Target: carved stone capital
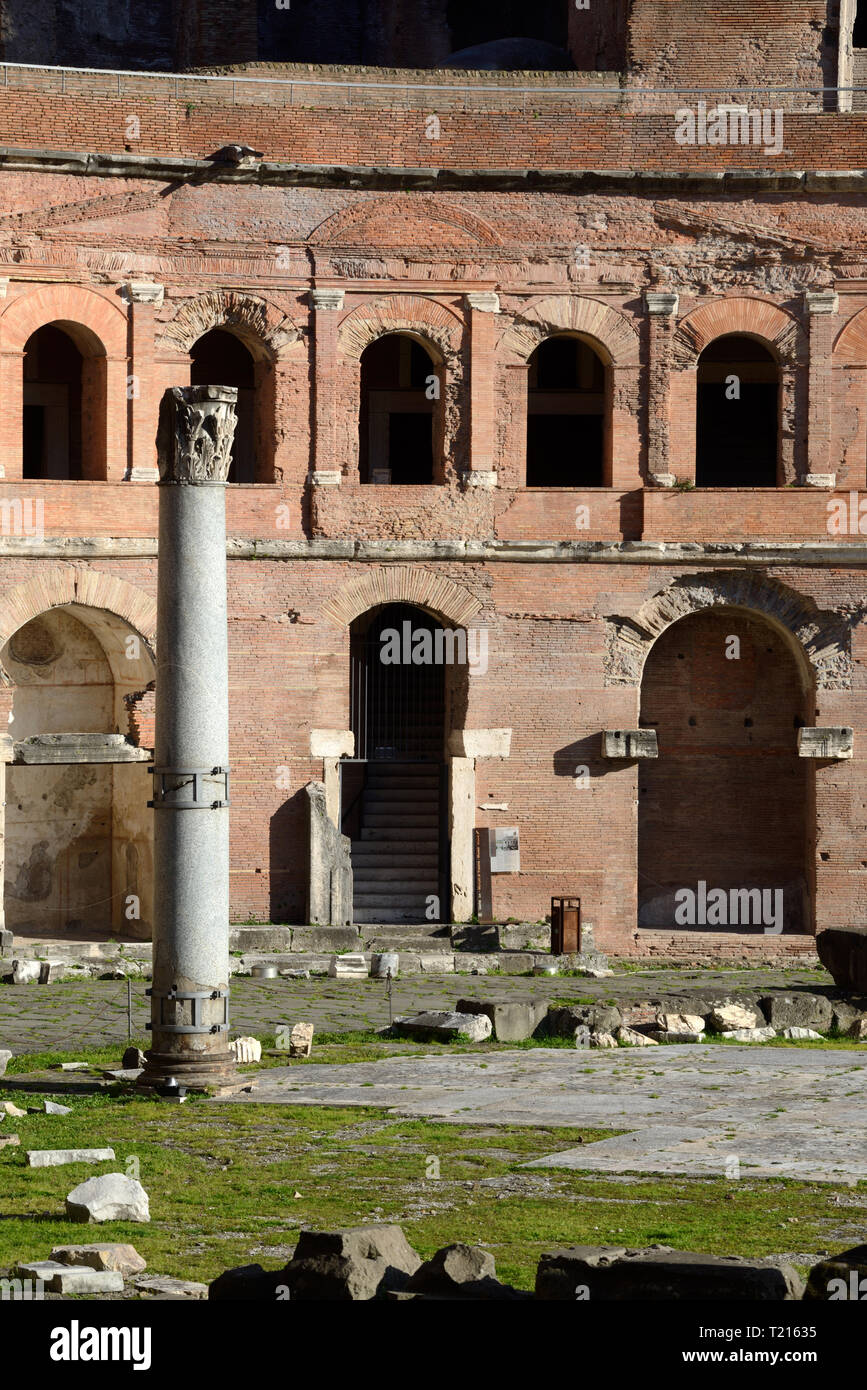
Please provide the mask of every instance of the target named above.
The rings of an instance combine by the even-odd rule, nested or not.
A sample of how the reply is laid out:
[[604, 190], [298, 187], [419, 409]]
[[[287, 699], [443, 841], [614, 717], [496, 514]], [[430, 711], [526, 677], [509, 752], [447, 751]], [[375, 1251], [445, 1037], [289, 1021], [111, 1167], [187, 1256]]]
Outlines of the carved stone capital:
[[805, 291], [805, 300], [807, 311], [810, 315], [825, 314], [834, 314], [838, 311], [839, 301], [837, 293], [830, 289]]
[[341, 310], [344, 305], [345, 291], [341, 289], [326, 289], [313, 289], [309, 290], [310, 301], [314, 309], [320, 310], [333, 311]]
[[648, 314], [652, 316], [665, 317], [674, 317], [678, 314], [679, 298], [677, 292], [666, 290], [646, 290], [645, 295], [645, 303]]
[[131, 280], [122, 285], [121, 295], [127, 302], [135, 304], [147, 304], [157, 308], [162, 305], [164, 297], [164, 286], [155, 282]]
[[157, 444], [160, 483], [189, 484], [226, 483], [231, 461], [231, 450], [236, 423], [237, 388], [222, 386], [192, 386], [169, 388], [164, 394], [161, 402]]
[[495, 314], [500, 312], [500, 303], [499, 296], [496, 292], [487, 291], [483, 292], [472, 292], [465, 294], [465, 302], [469, 308]]

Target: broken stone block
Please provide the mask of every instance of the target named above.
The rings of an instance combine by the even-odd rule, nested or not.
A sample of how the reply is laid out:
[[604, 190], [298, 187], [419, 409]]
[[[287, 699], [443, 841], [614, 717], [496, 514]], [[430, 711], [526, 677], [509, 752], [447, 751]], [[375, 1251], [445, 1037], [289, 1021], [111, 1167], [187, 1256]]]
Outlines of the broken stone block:
[[131, 1283], [135, 1289], [146, 1297], [159, 1297], [165, 1299], [185, 1299], [202, 1300], [208, 1298], [208, 1285], [175, 1277], [151, 1274], [141, 1274], [132, 1278]]
[[283, 1271], [267, 1271], [258, 1263], [226, 1270], [212, 1281], [208, 1288], [208, 1299], [220, 1301], [265, 1301], [274, 1302], [278, 1286], [283, 1282]]
[[767, 1042], [776, 1036], [776, 1030], [772, 1027], [741, 1028], [721, 1032], [723, 1038], [739, 1042], [750, 1043]]
[[12, 1060], [13, 1054], [10, 1050], [0, 1049], [0, 1078], [4, 1075], [9, 1062]]
[[534, 999], [523, 1001], [460, 999], [455, 1006], [458, 1014], [486, 1014], [491, 1021], [493, 1036], [499, 1041], [522, 1041], [533, 1036], [547, 1015], [548, 1004], [546, 999]]
[[146, 1222], [150, 1220], [148, 1195], [140, 1183], [119, 1173], [114, 1173], [89, 1179], [72, 1190], [66, 1198], [66, 1213], [69, 1220], [80, 1222], [101, 1222], [113, 1220]]
[[810, 1268], [806, 1289], [803, 1296], [805, 1300], [850, 1301], [863, 1301], [867, 1295], [867, 1245], [863, 1244], [836, 1255], [830, 1256]]
[[261, 1061], [262, 1053], [262, 1045], [258, 1040], [250, 1036], [245, 1036], [237, 1039], [229, 1044], [229, 1049], [237, 1063], [255, 1063]]
[[614, 1247], [579, 1246], [542, 1255], [538, 1266], [535, 1292], [538, 1299], [576, 1302], [576, 1288], [587, 1289], [586, 1298], [592, 1303], [598, 1300], [707, 1300], [790, 1301], [802, 1297], [803, 1285], [797, 1272], [789, 1265], [778, 1267], [739, 1257], [720, 1257], [692, 1252], [679, 1252], [665, 1247], [637, 1250]]
[[0, 1112], [15, 1118], [21, 1118], [26, 1116], [27, 1111], [16, 1106], [12, 1101], [0, 1102]]
[[630, 1046], [646, 1047], [658, 1045], [655, 1039], [626, 1026], [621, 1026], [617, 1031], [615, 1035], [618, 1042]]
[[847, 992], [867, 995], [867, 927], [852, 926], [825, 930], [818, 933], [816, 940], [816, 948], [822, 964], [832, 976], [836, 985]]
[[738, 1029], [755, 1029], [760, 1023], [759, 1015], [755, 1009], [749, 1006], [733, 1003], [717, 1005], [711, 1012], [708, 1019], [708, 1025], [714, 1032], [723, 1033]]
[[13, 1133], [0, 1136], [0, 1149], [8, 1146], [11, 1147], [20, 1145], [20, 1139], [18, 1134]]
[[847, 1035], [859, 1041], [867, 1039], [867, 1017], [862, 1016], [853, 1020], [847, 1031]]
[[290, 1056], [299, 1057], [307, 1057], [311, 1055], [314, 1032], [314, 1024], [307, 1022], [299, 1022], [290, 1027], [284, 1026], [277, 1029], [275, 1037], [275, 1045], [278, 1050], [289, 1052]]
[[779, 1032], [779, 1036], [791, 1040], [822, 1040], [822, 1034], [810, 1028], [800, 1027], [788, 1027], [783, 1029]]
[[593, 1032], [614, 1032], [623, 1022], [621, 1011], [617, 1007], [602, 1005], [575, 1005], [562, 1007], [549, 1007], [544, 1031], [553, 1036], [573, 1037], [579, 1027], [586, 1026]]
[[496, 1279], [496, 1269], [493, 1255], [488, 1251], [462, 1243], [455, 1243], [438, 1250], [430, 1259], [421, 1264], [406, 1284], [406, 1291], [468, 1297], [481, 1297], [488, 1291], [493, 1292], [502, 1288]]
[[66, 1115], [72, 1113], [72, 1108], [49, 1100], [44, 1100], [44, 1112], [55, 1116]]
[[831, 1001], [823, 995], [799, 992], [790, 994], [775, 994], [766, 996], [760, 999], [760, 1006], [768, 1023], [778, 1030], [790, 1027], [813, 1028], [823, 1033], [830, 1032], [833, 1012]]
[[332, 978], [368, 978], [369, 968], [363, 953], [350, 953], [340, 956], [333, 956], [328, 968], [328, 975]]
[[590, 1046], [594, 1048], [607, 1049], [617, 1049], [618, 1045], [617, 1039], [609, 1032], [591, 1032], [590, 1039]]
[[412, 1016], [399, 1017], [394, 1020], [393, 1030], [400, 1035], [430, 1040], [448, 1041], [458, 1038], [473, 1042], [485, 1041], [492, 1035], [492, 1023], [487, 1014], [471, 1014], [443, 1011], [428, 1011]]
[[591, 1034], [591, 1030], [585, 1025], [580, 1025], [574, 1036], [574, 1044], [576, 1048], [587, 1048], [590, 1046]]
[[668, 1033], [704, 1033], [704, 1016], [693, 1014], [660, 1013], [656, 1019], [656, 1025], [659, 1030]]
[[676, 1030], [655, 1029], [648, 1035], [659, 1043], [677, 1044], [684, 1043], [700, 1043], [705, 1041], [706, 1035], [703, 1031], [697, 1030]]
[[14, 941], [13, 934], [9, 929], [0, 929], [0, 956], [9, 955], [13, 949], [13, 945]]
[[47, 984], [56, 981], [64, 976], [67, 967], [65, 961], [54, 960], [40, 961], [39, 984]]
[[606, 759], [622, 759], [631, 760], [658, 757], [658, 749], [657, 732], [654, 728], [631, 730], [604, 731], [602, 735], [602, 757]]
[[13, 984], [17, 985], [38, 982], [41, 974], [41, 962], [13, 959], [11, 978]]
[[387, 1290], [404, 1289], [410, 1277], [421, 1265], [421, 1259], [409, 1244], [400, 1227], [395, 1225], [381, 1225], [330, 1233], [302, 1231], [293, 1257], [282, 1274], [293, 1301], [327, 1300], [332, 1301], [358, 1301], [382, 1297]]
[[97, 1270], [113, 1270], [124, 1276], [128, 1276], [140, 1273], [146, 1269], [146, 1262], [132, 1245], [117, 1243], [93, 1243], [81, 1245], [64, 1245], [53, 1248], [51, 1252], [51, 1260], [72, 1266], [85, 1266]]
[[144, 1068], [146, 1060], [144, 1053], [136, 1046], [130, 1046], [125, 1050], [122, 1060], [122, 1069], [127, 1070], [140, 1069]]
[[28, 1165], [32, 1168], [60, 1166], [71, 1163], [97, 1163], [115, 1160], [115, 1151], [110, 1148], [93, 1148], [91, 1149], [73, 1149], [33, 1150], [27, 1151]]
[[854, 730], [849, 726], [819, 727], [812, 726], [799, 728], [797, 743], [799, 757], [834, 760], [844, 760], [853, 758], [854, 740]]

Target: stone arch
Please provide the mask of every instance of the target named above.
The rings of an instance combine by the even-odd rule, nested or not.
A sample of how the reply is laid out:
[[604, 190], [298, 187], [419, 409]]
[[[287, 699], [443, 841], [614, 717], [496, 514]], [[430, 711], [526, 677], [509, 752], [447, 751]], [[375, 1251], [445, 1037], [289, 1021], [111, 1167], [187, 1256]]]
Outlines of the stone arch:
[[680, 321], [672, 340], [672, 366], [674, 370], [694, 369], [703, 350], [716, 338], [729, 335], [743, 335], [761, 340], [768, 345], [784, 366], [803, 365], [807, 357], [807, 340], [803, 328], [793, 316], [768, 300], [749, 297], [728, 297], [715, 300], [696, 309]]
[[[24, 625], [50, 608], [71, 605], [110, 612], [127, 623], [143, 639], [152, 657], [155, 650], [157, 612], [155, 599], [127, 582], [108, 574], [93, 570], [58, 567], [45, 571], [38, 577], [5, 593], [0, 601], [0, 648]], [[11, 684], [8, 674], [0, 668], [0, 682], [7, 686]]]
[[236, 332], [257, 361], [272, 361], [288, 346], [300, 338], [300, 331], [288, 316], [262, 299], [225, 290], [213, 290], [187, 300], [182, 304], [173, 320], [164, 327], [160, 341], [161, 348], [188, 354], [199, 338], [212, 329], [223, 328]]
[[833, 347], [833, 359], [836, 366], [867, 366], [867, 308], [863, 308], [850, 317], [840, 330]]
[[733, 571], [678, 578], [643, 604], [634, 618], [613, 615], [607, 619], [609, 628], [604, 665], [606, 684], [639, 687], [646, 659], [656, 639], [671, 625], [687, 615], [716, 607], [737, 607], [761, 615], [787, 636], [800, 663], [804, 680], [819, 690], [852, 688], [851, 625], [862, 616], [861, 611], [848, 621], [837, 613], [820, 610], [815, 602], [783, 584], [752, 571]]
[[397, 566], [385, 566], [350, 582], [322, 605], [321, 613], [327, 621], [338, 627], [348, 627], [358, 617], [370, 609], [389, 603], [407, 603], [423, 608], [436, 617], [457, 626], [465, 626], [478, 616], [482, 608], [481, 602], [466, 589], [445, 576], [428, 570]]
[[455, 312], [438, 302], [416, 295], [398, 294], [364, 302], [353, 309], [343, 319], [339, 328], [339, 341], [345, 357], [358, 361], [366, 347], [386, 334], [404, 332], [417, 337], [434, 350], [442, 361], [454, 360], [459, 352], [462, 321]]
[[553, 335], [565, 332], [579, 333], [593, 339], [601, 347], [603, 359], [613, 367], [636, 367], [639, 362], [639, 338], [636, 329], [624, 315], [604, 303], [586, 296], [570, 295], [549, 295], [533, 301], [519, 310], [502, 336], [502, 345], [507, 358], [525, 363], [540, 342]]
[[308, 239], [312, 245], [327, 247], [346, 247], [371, 252], [383, 247], [395, 248], [493, 246], [502, 246], [502, 239], [490, 224], [474, 214], [439, 198], [421, 195], [393, 197], [375, 197], [357, 202], [328, 216], [313, 230]]

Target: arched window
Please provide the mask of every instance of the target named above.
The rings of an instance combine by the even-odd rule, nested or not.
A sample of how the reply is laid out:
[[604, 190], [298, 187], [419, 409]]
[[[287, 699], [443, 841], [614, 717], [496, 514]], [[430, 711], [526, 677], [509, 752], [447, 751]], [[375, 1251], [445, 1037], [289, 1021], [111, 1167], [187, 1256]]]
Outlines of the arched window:
[[198, 339], [191, 349], [190, 385], [224, 385], [238, 388], [237, 417], [228, 481], [235, 483], [252, 483], [256, 480], [255, 415], [256, 380], [256, 365], [250, 352], [238, 336], [227, 329], [214, 328]]
[[503, 39], [536, 39], [565, 50], [567, 42], [568, 10], [562, 0], [540, 0], [529, 6], [525, 0], [474, 0], [470, 5], [464, 0], [448, 0], [447, 15], [453, 52]]
[[586, 341], [573, 335], [563, 334], [546, 339], [533, 352], [529, 364], [527, 433], [527, 487], [577, 487], [600, 486], [604, 483], [606, 391], [606, 368], [600, 357]]
[[711, 342], [699, 358], [697, 377], [696, 482], [697, 487], [772, 487], [777, 485], [780, 429], [780, 367], [770, 350], [760, 342], [744, 335], [726, 335]]
[[361, 395], [359, 421], [359, 461], [360, 479], [362, 483], [428, 484], [434, 482], [435, 460], [439, 436], [441, 381], [432, 358], [425, 346], [407, 334], [387, 334], [368, 346], [361, 356]]
[[852, 39], [853, 48], [858, 49], [867, 48], [867, 0], [857, 0]]
[[83, 357], [71, 336], [56, 324], [48, 324], [35, 331], [27, 341], [24, 351], [23, 430], [23, 477], [36, 479], [80, 479], [83, 475], [82, 399]]

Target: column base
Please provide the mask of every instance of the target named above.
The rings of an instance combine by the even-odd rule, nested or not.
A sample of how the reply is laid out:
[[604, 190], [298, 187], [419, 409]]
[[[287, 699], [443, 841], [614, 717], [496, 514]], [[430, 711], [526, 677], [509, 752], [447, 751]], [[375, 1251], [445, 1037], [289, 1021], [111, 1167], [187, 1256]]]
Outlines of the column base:
[[219, 1050], [193, 1053], [189, 1051], [161, 1052], [150, 1050], [145, 1053], [145, 1067], [135, 1083], [139, 1089], [151, 1089], [164, 1084], [173, 1076], [180, 1085], [192, 1090], [207, 1090], [232, 1084], [237, 1081], [237, 1063], [232, 1053], [222, 1045]]

